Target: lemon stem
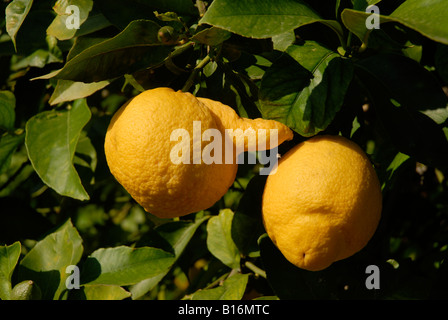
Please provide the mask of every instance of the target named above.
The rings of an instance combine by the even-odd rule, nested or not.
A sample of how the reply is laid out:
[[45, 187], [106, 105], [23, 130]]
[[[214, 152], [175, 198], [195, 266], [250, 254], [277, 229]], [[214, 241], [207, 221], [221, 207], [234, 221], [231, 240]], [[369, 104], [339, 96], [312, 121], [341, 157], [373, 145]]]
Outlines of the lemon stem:
[[256, 274], [264, 278], [265, 280], [267, 277], [266, 272], [260, 268], [256, 266], [256, 265], [249, 261], [246, 261], [245, 264], [245, 266]]
[[199, 62], [193, 70], [186, 82], [183, 88], [182, 87], [182, 92], [187, 92], [193, 84], [196, 77], [200, 70], [206, 66], [211, 60], [210, 56], [208, 54], [204, 59]]

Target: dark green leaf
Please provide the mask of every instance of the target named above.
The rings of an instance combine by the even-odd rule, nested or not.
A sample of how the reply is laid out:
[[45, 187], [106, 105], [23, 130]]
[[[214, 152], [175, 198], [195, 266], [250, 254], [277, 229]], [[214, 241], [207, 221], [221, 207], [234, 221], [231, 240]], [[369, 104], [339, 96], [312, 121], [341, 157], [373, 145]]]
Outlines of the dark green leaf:
[[58, 299], [63, 291], [66, 290], [66, 280], [70, 274], [66, 272], [66, 267], [78, 264], [83, 252], [82, 239], [73, 225], [69, 220], [36, 244], [25, 256], [21, 261], [19, 265], [19, 278], [21, 281], [26, 280], [32, 280], [38, 285], [42, 292], [42, 299]]
[[12, 275], [20, 256], [21, 248], [20, 242], [16, 242], [9, 246], [0, 246], [0, 300], [9, 300], [11, 297], [11, 293], [12, 289], [11, 280]]
[[152, 21], [140, 20], [133, 22], [122, 32], [113, 38], [107, 40], [87, 48], [69, 60], [62, 69], [37, 79], [43, 79], [54, 78], [88, 83], [112, 79], [121, 76], [160, 64], [168, 55], [172, 47], [162, 45], [158, 39], [157, 34], [160, 27]]
[[428, 110], [445, 109], [448, 103], [448, 100], [437, 79], [428, 71], [417, 62], [404, 56], [395, 54], [377, 54], [368, 58], [358, 61], [358, 65], [365, 69], [385, 86], [390, 96], [401, 104], [415, 110], [423, 111]]
[[16, 49], [16, 35], [30, 10], [34, 0], [13, 0], [6, 8], [5, 12], [6, 18], [6, 29], [12, 40]]
[[357, 73], [369, 95], [369, 99], [376, 111], [382, 124], [388, 133], [390, 139], [399, 152], [411, 156], [416, 160], [427, 165], [431, 165], [436, 167], [445, 168], [448, 163], [448, 141], [441, 127], [433, 120], [423, 113], [405, 105], [402, 105], [393, 98], [387, 87], [379, 80], [374, 75], [370, 69], [358, 66]]
[[89, 198], [73, 165], [73, 158], [82, 128], [90, 121], [91, 114], [85, 100], [76, 100], [68, 110], [43, 112], [33, 117], [27, 122], [25, 143], [27, 148], [29, 158], [35, 170], [43, 182], [60, 194], [66, 196], [81, 200], [85, 200]]
[[[178, 221], [169, 222], [164, 224], [155, 229], [158, 238], [170, 246], [168, 249], [174, 253], [175, 257], [174, 263], [180, 256], [182, 254], [198, 228], [201, 224], [210, 217], [206, 216], [198, 219], [194, 222]], [[130, 289], [133, 299], [137, 299], [153, 288], [168, 273], [169, 269], [167, 269], [159, 274], [144, 280], [132, 286]]]
[[98, 249], [89, 256], [82, 267], [81, 282], [85, 284], [126, 285], [131, 285], [160, 274], [166, 271], [171, 267], [175, 260], [174, 255], [157, 248], [147, 247], [133, 248], [125, 246], [118, 246], [120, 247]]
[[75, 39], [82, 36], [94, 33], [95, 32], [106, 28], [110, 26], [111, 26], [111, 24], [106, 18], [103, 14], [90, 12], [89, 16], [85, 22], [79, 27], [81, 28], [77, 30], [75, 34]]
[[83, 134], [79, 139], [77, 146], [76, 145], [75, 157], [74, 159], [75, 163], [79, 164], [91, 169], [92, 172], [94, 172], [96, 168], [97, 162], [97, 153], [89, 137]]
[[13, 93], [9, 91], [0, 91], [0, 129], [12, 130], [14, 129], [15, 117], [15, 105], [16, 101]]
[[307, 42], [302, 46], [294, 45], [288, 48], [285, 55], [276, 60], [263, 76], [260, 89], [260, 108], [264, 118], [277, 120], [285, 124], [303, 136], [313, 136], [327, 127], [341, 107], [353, 75], [353, 68], [350, 62], [342, 58], [336, 53], [321, 46], [314, 42]]
[[153, 13], [156, 9], [140, 3], [136, 0], [129, 0], [125, 1], [119, 0], [96, 0], [95, 2], [98, 6], [102, 14], [115, 26], [120, 30], [124, 30], [132, 21], [140, 19], [150, 19], [155, 18]]
[[243, 196], [240, 201], [232, 221], [232, 237], [240, 252], [244, 255], [257, 254], [259, 250], [257, 241], [261, 234], [265, 233], [261, 215], [261, 209], [262, 197], [266, 179], [266, 176], [257, 175], [251, 179], [246, 188]]
[[246, 37], [255, 38], [269, 38], [296, 29], [297, 27], [316, 22], [322, 22], [341, 35], [342, 30], [338, 22], [324, 20], [302, 0], [281, 0], [277, 1], [263, 0], [248, 0], [244, 1], [220, 0], [214, 0], [203, 17], [200, 21], [200, 24], [209, 24]]
[[231, 33], [225, 30], [216, 27], [212, 27], [200, 31], [193, 36], [192, 39], [193, 40], [210, 46], [214, 46], [218, 45], [228, 39], [231, 35]]

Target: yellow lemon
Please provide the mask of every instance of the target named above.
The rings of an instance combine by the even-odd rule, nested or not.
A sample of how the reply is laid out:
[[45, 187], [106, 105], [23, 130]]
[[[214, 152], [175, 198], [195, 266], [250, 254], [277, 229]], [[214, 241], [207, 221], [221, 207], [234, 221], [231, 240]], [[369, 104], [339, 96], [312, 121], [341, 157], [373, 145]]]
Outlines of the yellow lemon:
[[263, 195], [262, 207], [263, 221], [268, 235], [288, 261], [303, 269], [314, 271], [325, 269], [334, 262], [349, 257], [363, 248], [372, 237], [379, 223], [382, 207], [382, 196], [379, 181], [375, 171], [367, 156], [357, 144], [343, 137], [323, 135], [314, 137], [294, 147], [280, 159], [276, 173], [271, 175], [267, 179]]
[[[209, 99], [197, 98], [191, 94], [166, 88], [157, 88], [140, 93], [119, 109], [113, 117], [107, 130], [104, 147], [107, 162], [110, 170], [117, 180], [145, 210], [161, 218], [172, 218], [207, 209], [215, 204], [227, 191], [234, 181], [238, 166], [236, 162], [236, 153], [228, 156], [228, 141], [232, 146], [230, 151], [235, 149], [234, 142], [240, 138], [245, 142], [243, 151], [251, 147], [257, 147], [262, 140], [271, 148], [276, 146], [271, 143], [272, 137], [268, 134], [258, 136], [256, 128], [277, 129], [277, 144], [293, 137], [290, 129], [276, 121], [258, 119], [252, 120], [239, 118], [231, 107]], [[254, 128], [252, 136], [237, 132], [227, 141], [227, 129]]]

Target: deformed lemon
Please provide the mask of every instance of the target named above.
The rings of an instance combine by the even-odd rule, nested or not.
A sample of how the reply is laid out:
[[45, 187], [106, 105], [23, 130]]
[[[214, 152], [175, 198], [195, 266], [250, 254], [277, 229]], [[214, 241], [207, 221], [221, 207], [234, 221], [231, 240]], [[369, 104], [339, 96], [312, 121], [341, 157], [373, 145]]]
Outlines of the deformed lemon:
[[[262, 139], [271, 148], [293, 137], [290, 129], [277, 121], [257, 119], [253, 120], [239, 118], [232, 108], [212, 100], [195, 97], [191, 94], [166, 88], [157, 88], [143, 92], [121, 107], [113, 117], [107, 130], [104, 147], [107, 162], [110, 170], [117, 180], [145, 210], [161, 218], [172, 218], [207, 209], [215, 204], [227, 191], [234, 181], [238, 166], [235, 160], [236, 154], [232, 155], [231, 160], [226, 159], [226, 150], [225, 137], [227, 129], [254, 128], [256, 147]], [[278, 129], [277, 144], [272, 145], [269, 134], [258, 137], [257, 130], [262, 127], [266, 129]], [[206, 132], [222, 134], [221, 145], [210, 151], [211, 136], [204, 140]], [[213, 161], [205, 161], [201, 157], [206, 149], [213, 157]], [[245, 150], [252, 145], [248, 136], [242, 136], [245, 142]], [[233, 143], [239, 138], [238, 133], [231, 142], [233, 151]]]

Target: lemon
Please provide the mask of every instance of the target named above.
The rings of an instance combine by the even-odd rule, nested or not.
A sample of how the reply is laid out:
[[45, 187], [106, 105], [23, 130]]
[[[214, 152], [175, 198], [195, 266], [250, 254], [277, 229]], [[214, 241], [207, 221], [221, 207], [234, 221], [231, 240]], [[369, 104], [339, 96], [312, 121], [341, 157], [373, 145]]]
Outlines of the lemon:
[[343, 137], [323, 135], [314, 137], [299, 144], [289, 151], [280, 159], [276, 173], [268, 176], [263, 194], [262, 207], [263, 222], [268, 235], [287, 260], [300, 268], [312, 271], [322, 270], [328, 267], [334, 262], [351, 256], [363, 248], [372, 237], [379, 223], [382, 207], [382, 196], [379, 181], [375, 171], [367, 156], [357, 144]]
[[[293, 137], [290, 129], [277, 121], [257, 119], [252, 120], [240, 118], [231, 107], [209, 99], [197, 98], [192, 94], [165, 88], [156, 88], [140, 93], [119, 109], [112, 118], [105, 137], [105, 153], [108, 166], [114, 177], [145, 210], [161, 218], [172, 218], [207, 209], [215, 204], [227, 191], [234, 181], [237, 171], [236, 152], [232, 156], [231, 161], [226, 161], [226, 145], [223, 141], [228, 129], [237, 128], [254, 128], [255, 141], [248, 136], [236, 134], [230, 141], [232, 145], [240, 138], [244, 140], [244, 148], [257, 147], [262, 140], [271, 148], [278, 146], [271, 144], [271, 135], [260, 135], [259, 139], [256, 129], [261, 128], [278, 130], [278, 144]], [[208, 147], [212, 140], [202, 139], [203, 134], [213, 129], [223, 135], [221, 147], [213, 149], [214, 161], [210, 163], [197, 156]], [[173, 139], [173, 133], [180, 131], [184, 135]], [[173, 155], [182, 157], [185, 161], [173, 161]], [[193, 139], [199, 134], [200, 139]]]

